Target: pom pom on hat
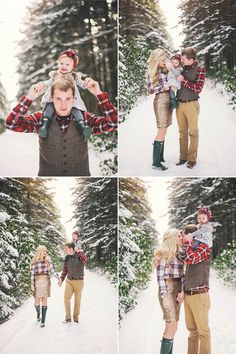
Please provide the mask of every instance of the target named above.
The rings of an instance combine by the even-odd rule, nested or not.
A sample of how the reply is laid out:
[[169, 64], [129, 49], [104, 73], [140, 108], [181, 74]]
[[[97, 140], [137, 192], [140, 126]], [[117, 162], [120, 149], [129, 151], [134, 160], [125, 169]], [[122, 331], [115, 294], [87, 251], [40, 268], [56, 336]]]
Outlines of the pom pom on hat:
[[74, 69], [77, 65], [79, 60], [79, 57], [75, 50], [70, 48], [71, 49], [68, 49], [60, 53], [58, 58], [59, 60], [62, 56], [66, 56], [72, 59], [74, 63]]
[[197, 212], [197, 215], [202, 214], [206, 214], [209, 220], [210, 220], [210, 219], [212, 216], [212, 214], [209, 208], [205, 207], [200, 208]]

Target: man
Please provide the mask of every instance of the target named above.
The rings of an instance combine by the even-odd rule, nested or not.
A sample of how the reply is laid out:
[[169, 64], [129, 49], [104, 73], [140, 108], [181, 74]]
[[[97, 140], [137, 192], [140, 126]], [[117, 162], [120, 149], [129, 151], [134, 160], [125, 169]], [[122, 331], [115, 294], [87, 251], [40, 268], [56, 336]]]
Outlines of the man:
[[[210, 308], [209, 285], [210, 264], [211, 248], [205, 243], [198, 243], [195, 249], [193, 245], [191, 233], [197, 230], [196, 225], [187, 225], [184, 229], [183, 235], [184, 237], [184, 259], [187, 266], [184, 279], [184, 291], [185, 295], [184, 299], [185, 317], [186, 326], [190, 333], [188, 340], [188, 354], [211, 354], [211, 338], [209, 324], [208, 313]], [[200, 346], [200, 352], [199, 349], [199, 344]]]
[[[72, 81], [66, 79], [62, 79], [54, 82], [51, 88], [52, 101], [55, 109], [55, 114], [48, 130], [48, 134], [46, 138], [39, 137], [39, 154], [40, 156], [38, 176], [90, 176], [89, 170], [88, 151], [87, 143], [76, 128], [75, 122], [71, 113], [75, 96], [75, 88]], [[37, 88], [34, 84], [30, 89], [27, 95], [22, 97], [17, 105], [6, 119], [6, 127], [16, 132], [34, 133], [38, 133], [43, 121], [41, 111], [28, 115], [25, 114], [31, 104], [43, 91], [43, 86]], [[97, 97], [99, 107], [103, 113], [101, 117], [89, 112], [84, 112], [84, 118], [92, 130], [93, 134], [99, 134], [112, 131], [117, 128], [117, 112], [110, 102], [106, 93], [102, 93], [98, 83], [90, 78], [85, 79], [86, 88]]]
[[64, 262], [64, 266], [58, 284], [60, 287], [61, 285], [67, 275], [64, 297], [65, 309], [66, 315], [64, 323], [70, 323], [72, 318], [71, 315], [71, 310], [70, 301], [73, 294], [74, 294], [74, 305], [73, 318], [74, 322], [78, 323], [79, 321], [80, 308], [81, 296], [84, 284], [83, 280], [84, 276], [84, 265], [87, 261], [87, 256], [80, 250], [76, 253], [74, 249], [75, 247], [74, 243], [67, 243], [65, 246], [65, 250], [67, 255]]
[[200, 92], [202, 91], [204, 84], [206, 71], [204, 67], [199, 64], [196, 60], [196, 54], [195, 49], [190, 47], [184, 49], [181, 54], [181, 59], [183, 66], [183, 71], [177, 78], [181, 83], [181, 88], [177, 92], [177, 96], [179, 104], [176, 110], [177, 120], [179, 128], [179, 135], [180, 153], [179, 162], [175, 165], [179, 166], [184, 164], [187, 162], [187, 167], [191, 169], [196, 165], [199, 138], [198, 119], [200, 108], [198, 100]]

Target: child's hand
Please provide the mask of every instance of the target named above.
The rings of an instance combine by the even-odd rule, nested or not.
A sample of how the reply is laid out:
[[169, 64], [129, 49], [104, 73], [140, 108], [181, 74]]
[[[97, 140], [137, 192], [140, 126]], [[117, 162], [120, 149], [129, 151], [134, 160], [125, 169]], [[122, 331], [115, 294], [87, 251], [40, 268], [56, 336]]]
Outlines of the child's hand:
[[103, 93], [102, 92], [100, 88], [99, 83], [91, 78], [87, 77], [89, 78], [86, 78], [84, 82], [85, 86], [90, 92], [96, 96], [99, 94]]

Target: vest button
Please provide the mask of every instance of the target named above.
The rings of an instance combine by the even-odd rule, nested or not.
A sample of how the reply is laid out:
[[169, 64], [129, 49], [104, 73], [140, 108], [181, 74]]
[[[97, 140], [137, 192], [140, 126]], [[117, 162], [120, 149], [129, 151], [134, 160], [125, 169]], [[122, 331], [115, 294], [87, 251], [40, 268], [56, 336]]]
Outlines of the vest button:
[[64, 173], [68, 172], [66, 171], [68, 170], [63, 170]]
[[64, 139], [64, 142], [66, 142], [66, 139]]
[[63, 157], [66, 157], [66, 154], [63, 154]]

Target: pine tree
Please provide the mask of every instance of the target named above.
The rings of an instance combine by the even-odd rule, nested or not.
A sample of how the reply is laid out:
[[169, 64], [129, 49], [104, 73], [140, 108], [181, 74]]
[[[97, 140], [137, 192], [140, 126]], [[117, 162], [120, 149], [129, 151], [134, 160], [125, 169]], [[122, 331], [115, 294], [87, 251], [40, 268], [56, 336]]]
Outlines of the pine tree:
[[75, 205], [74, 217], [76, 221], [76, 225], [81, 231], [81, 239], [83, 244], [83, 248], [89, 257], [89, 261], [88, 266], [92, 268], [99, 268], [104, 271], [108, 271], [115, 281], [117, 273], [117, 180], [114, 178], [88, 178], [84, 179], [77, 179], [77, 185], [74, 192], [74, 207]]
[[144, 288], [148, 282], [152, 266], [153, 251], [155, 246], [156, 232], [153, 220], [151, 218], [151, 210], [148, 201], [144, 184], [139, 178], [121, 178], [119, 186], [119, 280], [120, 278], [119, 286], [120, 318], [122, 318], [125, 312], [132, 308], [136, 302], [136, 297], [139, 290]]
[[120, 21], [120, 44], [119, 57], [120, 61], [119, 68], [119, 87], [120, 109], [120, 120], [124, 121], [130, 110], [134, 105], [138, 96], [143, 95], [147, 93], [145, 74], [147, 70], [147, 60], [152, 50], [161, 47], [169, 53], [172, 48], [172, 43], [168, 34], [165, 28], [165, 22], [158, 3], [151, 0], [121, 0], [119, 5]]

